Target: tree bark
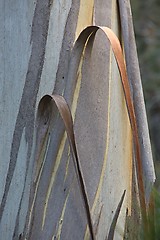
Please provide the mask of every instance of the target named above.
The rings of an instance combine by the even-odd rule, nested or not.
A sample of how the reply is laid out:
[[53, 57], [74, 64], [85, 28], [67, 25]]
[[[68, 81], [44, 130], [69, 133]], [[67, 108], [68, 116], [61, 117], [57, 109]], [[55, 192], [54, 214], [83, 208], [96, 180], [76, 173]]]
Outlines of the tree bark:
[[[85, 27], [95, 24], [110, 27], [120, 39], [122, 39], [118, 6], [117, 1], [93, 0], [64, 0], [10, 1], [3, 0], [0, 4], [0, 17], [1, 21], [0, 38], [1, 42], [0, 51], [0, 57], [1, 99], [0, 104], [1, 114], [0, 139], [1, 161], [0, 174], [1, 178], [0, 185], [0, 239], [6, 240], [15, 239], [39, 240], [62, 239], [90, 239], [86, 215], [75, 172], [68, 142], [62, 121], [55, 110], [53, 120], [52, 127], [48, 129], [48, 116], [50, 109], [46, 109], [45, 115], [37, 122], [37, 109], [40, 99], [46, 94], [63, 94], [65, 89], [72, 89], [66, 98], [69, 103], [74, 121], [74, 126], [78, 151], [90, 204], [94, 230], [98, 239], [105, 239], [108, 234], [110, 226], [124, 190], [126, 190], [125, 196], [114, 234], [115, 239], [123, 239], [126, 221], [126, 209], [129, 217], [133, 211], [132, 199], [138, 200], [132, 138], [132, 134], [118, 69], [109, 43], [101, 32], [96, 36], [92, 47], [85, 48], [80, 64], [77, 79], [67, 80], [68, 69], [73, 45], [80, 33]], [[152, 176], [151, 183], [154, 179], [154, 171], [152, 166]], [[143, 96], [140, 96], [144, 108]], [[73, 100], [69, 101], [72, 96]]]

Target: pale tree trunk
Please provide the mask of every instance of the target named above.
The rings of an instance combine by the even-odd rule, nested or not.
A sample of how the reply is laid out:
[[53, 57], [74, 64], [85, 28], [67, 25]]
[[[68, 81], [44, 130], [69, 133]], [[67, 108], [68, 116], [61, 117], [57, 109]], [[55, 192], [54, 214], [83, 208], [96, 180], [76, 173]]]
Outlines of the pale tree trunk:
[[137, 181], [131, 128], [118, 69], [109, 43], [102, 32], [98, 33], [93, 44], [84, 51], [76, 79], [67, 80], [68, 69], [73, 45], [82, 30], [89, 25], [95, 25], [107, 26], [113, 30], [121, 41], [124, 49], [128, 74], [132, 90], [139, 130], [139, 134], [143, 164], [146, 199], [148, 199], [150, 187], [155, 180], [146, 118], [134, 38], [129, 2], [119, 0], [119, 8], [116, 0], [60, 0], [56, 1], [50, 0], [18, 0], [14, 1], [2, 0], [0, 6], [0, 106], [1, 113], [0, 120], [0, 157], [0, 200], [1, 204], [0, 213], [0, 239], [6, 240], [17, 239], [51, 240], [56, 239], [90, 239], [90, 234], [87, 225], [87, 220], [82, 198], [77, 180], [66, 134], [64, 130], [62, 120], [55, 115], [51, 128], [47, 128], [48, 121], [46, 116], [36, 124], [36, 117], [38, 104], [43, 95], [55, 93], [62, 95], [66, 88], [70, 90], [66, 97], [72, 112], [77, 146], [91, 209], [91, 213], [96, 239], [100, 240], [106, 239], [116, 210], [124, 190], [126, 190], [124, 201], [119, 216], [114, 235], [114, 239], [123, 239], [126, 225], [129, 231], [128, 237], [134, 236], [135, 230], [139, 223], [137, 208], [138, 201]]

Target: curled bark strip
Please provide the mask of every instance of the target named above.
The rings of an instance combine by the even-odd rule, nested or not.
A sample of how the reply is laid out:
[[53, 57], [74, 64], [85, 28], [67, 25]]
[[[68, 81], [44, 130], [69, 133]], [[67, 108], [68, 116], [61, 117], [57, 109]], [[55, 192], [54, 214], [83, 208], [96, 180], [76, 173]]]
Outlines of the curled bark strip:
[[[126, 69], [126, 66], [124, 58], [123, 53], [119, 40], [112, 30], [110, 28], [102, 26], [88, 26], [81, 32], [73, 48], [68, 74], [68, 83], [70, 81], [69, 80], [75, 78], [77, 73], [79, 64], [83, 50], [87, 41], [91, 36], [95, 36], [95, 35], [99, 30], [104, 32], [111, 45], [119, 70], [123, 89], [129, 117], [131, 126], [135, 150], [136, 166], [136, 170], [138, 182], [139, 195], [140, 201], [141, 212], [143, 221], [143, 224], [146, 225], [147, 221], [146, 205], [145, 196], [143, 177], [143, 171], [141, 158], [140, 145], [139, 141], [138, 132], [137, 122], [135, 114], [135, 109], [133, 103], [130, 87]], [[69, 93], [73, 93], [67, 89], [64, 93], [64, 97], [68, 100], [70, 101], [69, 98], [70, 98]], [[72, 87], [69, 85], [66, 86], [70, 89]]]
[[[80, 58], [86, 42], [91, 36], [96, 34], [99, 30], [104, 32], [111, 45], [119, 70], [123, 89], [127, 108], [130, 121], [135, 149], [136, 165], [138, 184], [140, 203], [141, 211], [143, 222], [145, 225], [147, 220], [145, 195], [143, 179], [143, 171], [141, 158], [140, 145], [139, 141], [138, 132], [137, 122], [135, 114], [135, 109], [133, 103], [130, 87], [126, 69], [126, 66], [122, 50], [119, 39], [117, 37], [111, 29], [107, 27], [103, 26], [88, 26], [81, 32], [76, 42], [75, 43], [72, 53], [70, 66], [68, 76], [68, 80], [76, 76], [75, 73], [76, 75], [78, 69], [77, 65], [80, 61]], [[68, 97], [68, 91], [66, 91], [66, 95], [64, 91], [64, 95], [67, 99]], [[74, 72], [73, 70], [74, 67]]]
[[48, 109], [48, 105], [53, 105], [51, 104], [55, 103], [62, 119], [66, 130], [70, 146], [71, 152], [73, 159], [76, 172], [78, 180], [80, 187], [81, 192], [84, 202], [88, 223], [89, 228], [92, 239], [95, 240], [95, 236], [93, 228], [92, 217], [91, 219], [91, 214], [88, 197], [86, 189], [85, 183], [82, 172], [81, 167], [80, 161], [78, 155], [75, 140], [73, 125], [73, 122], [70, 110], [68, 105], [63, 97], [59, 95], [45, 95], [41, 100], [39, 104], [39, 110], [44, 110], [44, 108], [40, 107], [44, 105], [43, 103], [46, 102], [46, 106]]

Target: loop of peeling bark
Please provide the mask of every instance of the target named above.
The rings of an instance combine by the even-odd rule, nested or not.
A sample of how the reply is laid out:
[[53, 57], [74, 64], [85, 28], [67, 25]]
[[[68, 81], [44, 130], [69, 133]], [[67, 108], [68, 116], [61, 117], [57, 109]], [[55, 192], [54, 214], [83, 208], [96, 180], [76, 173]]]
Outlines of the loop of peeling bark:
[[[95, 235], [94, 233], [92, 221], [91, 214], [88, 197], [82, 171], [80, 162], [78, 156], [75, 140], [73, 125], [73, 122], [71, 114], [69, 107], [67, 103], [63, 97], [59, 95], [44, 95], [39, 104], [38, 113], [43, 116], [43, 111], [45, 111], [44, 106], [44, 101], [46, 106], [46, 107], [51, 109], [50, 105], [55, 104], [58, 110], [63, 121], [68, 138], [70, 146], [71, 152], [74, 162], [75, 169], [77, 174], [78, 181], [80, 186], [80, 188], [84, 202], [84, 204], [88, 221], [88, 224], [90, 231], [91, 236], [93, 240], [95, 240]], [[49, 114], [52, 115], [52, 112]]]

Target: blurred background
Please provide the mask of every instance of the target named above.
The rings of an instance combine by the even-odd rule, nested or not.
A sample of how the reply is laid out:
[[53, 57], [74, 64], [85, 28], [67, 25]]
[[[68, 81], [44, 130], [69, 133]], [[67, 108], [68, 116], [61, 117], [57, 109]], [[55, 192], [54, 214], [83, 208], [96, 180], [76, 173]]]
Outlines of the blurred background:
[[160, 0], [131, 0], [131, 3], [133, 18], [136, 40], [141, 74], [145, 101], [147, 114], [150, 133], [153, 154], [156, 172], [157, 177], [156, 186], [160, 189], [160, 127]]

